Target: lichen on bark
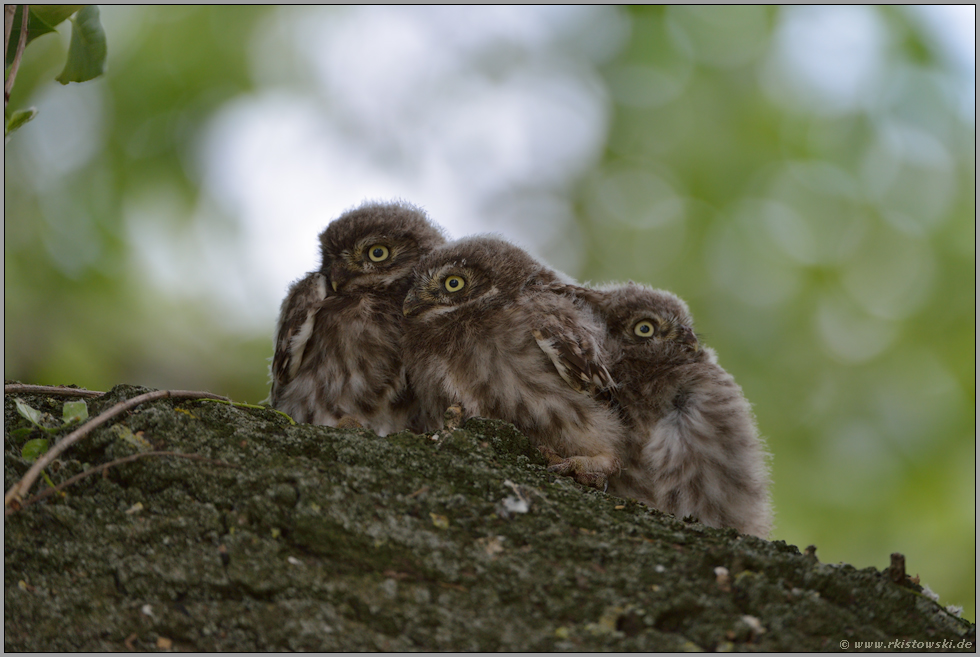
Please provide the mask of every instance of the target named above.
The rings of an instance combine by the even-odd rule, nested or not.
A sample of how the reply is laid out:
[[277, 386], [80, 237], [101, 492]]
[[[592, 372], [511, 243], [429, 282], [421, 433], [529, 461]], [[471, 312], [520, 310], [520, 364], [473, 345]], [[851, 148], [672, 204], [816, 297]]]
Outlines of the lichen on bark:
[[[197, 401], [163, 399], [138, 407], [69, 449], [50, 476], [57, 484], [89, 467], [137, 450], [113, 425], [123, 425], [157, 449], [198, 454], [234, 467], [167, 457], [150, 457], [119, 466], [8, 516], [5, 523], [5, 650], [32, 651], [152, 649], [219, 650], [838, 650], [842, 641], [930, 641], [973, 650], [976, 626], [949, 614], [908, 580], [898, 585], [883, 571], [822, 563], [793, 546], [686, 522], [547, 472], [543, 459], [511, 424], [475, 418], [459, 429], [421, 436], [405, 432], [382, 438], [368, 431], [293, 424], [276, 412]], [[29, 423], [17, 414], [10, 395], [5, 398], [5, 489], [28, 469], [20, 451]], [[89, 403], [91, 416], [146, 389], [122, 385]], [[57, 416], [64, 400], [40, 393], [19, 396], [37, 409]]]

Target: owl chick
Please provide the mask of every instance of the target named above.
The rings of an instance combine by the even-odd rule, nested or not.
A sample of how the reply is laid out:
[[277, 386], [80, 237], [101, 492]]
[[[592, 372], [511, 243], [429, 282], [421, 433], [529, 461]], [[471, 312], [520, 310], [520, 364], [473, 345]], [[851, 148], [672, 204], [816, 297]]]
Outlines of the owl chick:
[[590, 310], [579, 308], [571, 297], [553, 292], [547, 286], [561, 282], [560, 276], [514, 245], [493, 237], [473, 237], [440, 247], [422, 258], [404, 303], [404, 313], [409, 319], [405, 334], [405, 349], [409, 379], [420, 400], [419, 427], [426, 432], [440, 428], [444, 410], [451, 405], [462, 405], [464, 418], [479, 416], [510, 421], [528, 436], [549, 460], [552, 471], [573, 476], [581, 483], [603, 488], [607, 477], [619, 469], [618, 455], [625, 431], [615, 412], [594, 395], [613, 384], [604, 365], [603, 339], [606, 331]]
[[609, 371], [618, 384], [613, 396], [631, 433], [623, 458], [624, 470], [609, 480], [610, 493], [635, 499], [681, 518], [692, 515], [711, 527], [733, 527], [742, 532], [766, 538], [772, 525], [767, 454], [756, 428], [751, 408], [733, 377], [717, 364], [714, 350], [701, 345], [693, 330], [693, 322], [685, 302], [668, 292], [631, 283], [594, 290], [577, 289], [597, 309], [607, 325], [607, 348], [610, 354]]
[[292, 284], [279, 312], [271, 371], [271, 405], [299, 421], [336, 427], [342, 418], [353, 420], [383, 436], [404, 429], [415, 410], [414, 394], [408, 389], [400, 342], [405, 322], [402, 307], [413, 269], [423, 254], [446, 242], [442, 232], [428, 220], [422, 210], [405, 203], [367, 203], [333, 220], [320, 235], [322, 267]]

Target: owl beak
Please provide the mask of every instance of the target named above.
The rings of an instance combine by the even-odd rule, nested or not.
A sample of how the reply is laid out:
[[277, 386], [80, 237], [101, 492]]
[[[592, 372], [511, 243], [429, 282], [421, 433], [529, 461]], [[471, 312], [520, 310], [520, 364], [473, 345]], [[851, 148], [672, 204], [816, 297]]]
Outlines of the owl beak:
[[335, 293], [336, 292], [345, 286], [353, 276], [350, 272], [338, 264], [334, 264], [330, 269], [329, 276], [331, 286]]
[[682, 326], [679, 332], [678, 341], [686, 345], [694, 351], [697, 352], [701, 348], [698, 340], [694, 332], [690, 327]]
[[410, 317], [417, 315], [422, 306], [421, 302], [415, 289], [411, 289], [408, 293], [404, 301], [403, 308], [403, 316]]

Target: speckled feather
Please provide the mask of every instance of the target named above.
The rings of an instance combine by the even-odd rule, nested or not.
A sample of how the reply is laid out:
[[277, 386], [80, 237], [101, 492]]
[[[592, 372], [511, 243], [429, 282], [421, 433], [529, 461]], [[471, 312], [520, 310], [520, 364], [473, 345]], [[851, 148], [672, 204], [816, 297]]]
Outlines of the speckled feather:
[[[423, 254], [446, 241], [439, 229], [429, 222], [421, 210], [405, 203], [367, 203], [332, 222], [320, 235], [322, 266], [292, 285], [282, 306], [276, 332], [270, 400], [273, 406], [301, 422], [334, 426], [344, 417], [351, 418], [382, 435], [405, 429], [417, 406], [408, 385], [400, 347], [405, 321], [401, 308], [413, 269]], [[387, 258], [375, 263], [369, 252], [380, 245], [387, 249]]]
[[[767, 537], [771, 529], [772, 519], [766, 449], [758, 433], [750, 406], [733, 377], [717, 364], [714, 350], [701, 345], [694, 334], [692, 320], [686, 304], [671, 293], [631, 283], [587, 291], [579, 295], [597, 309], [609, 328], [606, 345], [610, 355], [609, 371], [618, 384], [614, 396], [631, 431], [622, 472], [610, 479], [610, 492], [635, 499], [679, 517], [693, 516], [712, 527], [733, 527], [744, 533]], [[635, 329], [641, 321], [651, 321], [655, 334], [650, 337], [637, 335]]]
[[[429, 431], [439, 428], [446, 407], [461, 403], [466, 418], [474, 415], [511, 421], [548, 454], [555, 454], [554, 470], [575, 475], [581, 482], [597, 485], [618, 468], [617, 455], [625, 431], [615, 412], [594, 396], [597, 391], [612, 384], [604, 365], [604, 328], [589, 309], [580, 308], [570, 297], [551, 291], [548, 286], [561, 280], [558, 274], [537, 262], [522, 250], [497, 238], [477, 237], [446, 245], [425, 256], [417, 268], [415, 281], [405, 300], [405, 313], [411, 317], [405, 335], [408, 375], [421, 403], [418, 427]], [[466, 281], [459, 291], [448, 291], [445, 283], [455, 275]]]

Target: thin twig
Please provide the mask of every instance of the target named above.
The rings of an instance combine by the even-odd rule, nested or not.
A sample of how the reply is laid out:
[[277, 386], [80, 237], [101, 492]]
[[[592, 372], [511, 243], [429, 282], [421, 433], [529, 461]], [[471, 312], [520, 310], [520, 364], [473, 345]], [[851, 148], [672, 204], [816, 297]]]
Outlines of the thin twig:
[[39, 394], [50, 394], [62, 396], [77, 397], [86, 397], [90, 398], [104, 396], [105, 392], [57, 386], [49, 386], [25, 384], [4, 384], [4, 394], [12, 393]]
[[[15, 56], [12, 62], [10, 72], [4, 86], [4, 92], [5, 110], [9, 100], [10, 92], [11, 92], [26, 44], [27, 36], [29, 9], [29, 5], [22, 5], [22, 9], [23, 15], [21, 29]], [[6, 50], [3, 56], [6, 57]]]
[[9, 41], [12, 30], [13, 22], [16, 12], [16, 5], [4, 5], [4, 60], [6, 60], [6, 54], [9, 47]]
[[[85, 478], [103, 471], [115, 466], [135, 461], [141, 458], [159, 456], [169, 456], [204, 462], [221, 467], [241, 469], [241, 466], [217, 460], [207, 458], [200, 455], [166, 451], [152, 451], [139, 453], [117, 459], [107, 463], [94, 467], [74, 476], [54, 487], [48, 488], [21, 503], [20, 507], [23, 508], [31, 505], [55, 494]], [[15, 509], [12, 507], [5, 509], [5, 515], [12, 513]]]
[[228, 398], [201, 391], [171, 390], [149, 392], [116, 404], [84, 424], [52, 447], [40, 458], [35, 463], [21, 479], [9, 489], [5, 495], [4, 506], [9, 506], [15, 502], [19, 504], [45, 467], [46, 467], [70, 446], [84, 437], [94, 429], [116, 416], [142, 403], [164, 398], [206, 398], [228, 400]]

